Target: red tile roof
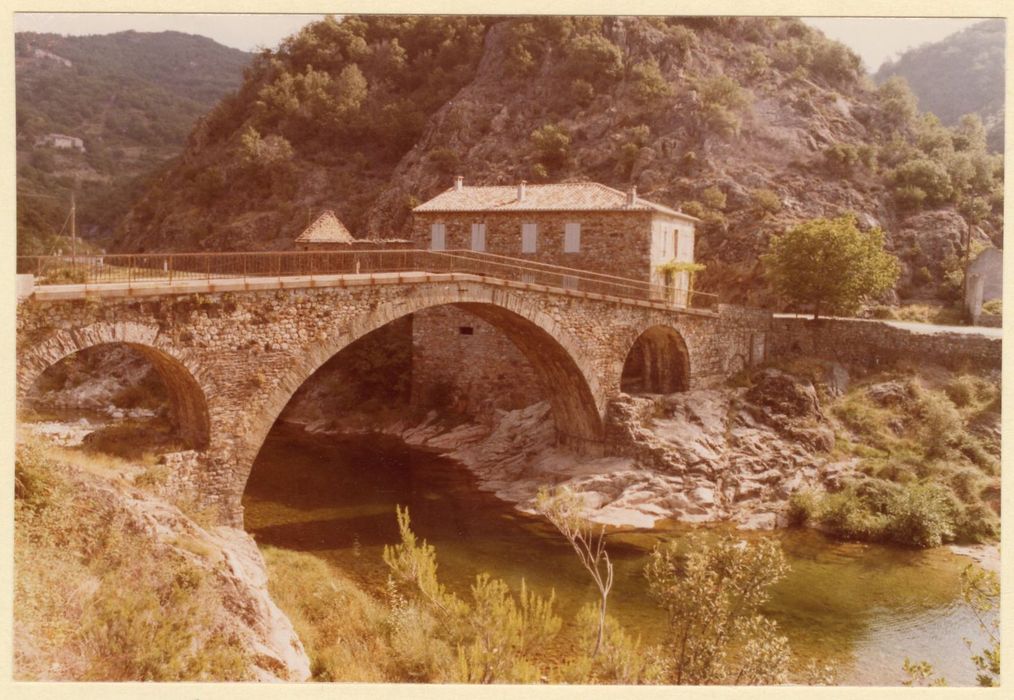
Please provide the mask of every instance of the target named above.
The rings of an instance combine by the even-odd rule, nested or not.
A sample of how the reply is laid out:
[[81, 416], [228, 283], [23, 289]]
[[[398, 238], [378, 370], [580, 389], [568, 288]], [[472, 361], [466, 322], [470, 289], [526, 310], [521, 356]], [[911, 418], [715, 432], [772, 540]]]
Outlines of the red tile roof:
[[353, 243], [355, 239], [340, 220], [336, 216], [333, 211], [327, 210], [321, 215], [297, 237], [296, 242], [301, 243]]
[[628, 204], [628, 193], [597, 183], [589, 182], [556, 184], [527, 184], [523, 201], [518, 200], [518, 186], [462, 186], [459, 190], [454, 186], [415, 208], [413, 212], [524, 211], [653, 211], [697, 222], [701, 220], [682, 212], [636, 197], [632, 204]]

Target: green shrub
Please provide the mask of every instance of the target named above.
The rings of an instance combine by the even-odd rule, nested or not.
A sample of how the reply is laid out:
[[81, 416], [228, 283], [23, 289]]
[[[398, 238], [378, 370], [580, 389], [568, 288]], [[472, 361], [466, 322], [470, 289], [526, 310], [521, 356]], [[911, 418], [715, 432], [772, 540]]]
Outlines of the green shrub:
[[636, 99], [643, 104], [653, 104], [673, 95], [673, 89], [662, 73], [656, 61], [653, 59], [648, 61], [635, 64], [631, 71], [633, 82], [633, 93]]
[[860, 159], [858, 150], [855, 146], [845, 143], [837, 143], [825, 148], [823, 152], [823, 156], [825, 164], [828, 170], [835, 173], [846, 174], [851, 172]]
[[699, 218], [703, 217], [705, 210], [703, 204], [694, 200], [689, 200], [682, 203], [681, 208], [683, 212], [695, 217]]
[[727, 202], [727, 198], [724, 192], [718, 187], [713, 186], [705, 189], [701, 194], [701, 202], [708, 208], [716, 210], [724, 210]]
[[963, 430], [963, 419], [953, 403], [943, 393], [927, 390], [923, 390], [918, 393], [918, 411], [921, 424], [921, 435], [926, 455], [930, 457], [946, 457], [958, 442], [959, 435]]
[[981, 309], [983, 313], [998, 316], [1002, 316], [1002, 299], [995, 299], [983, 303]]
[[790, 497], [787, 515], [790, 524], [796, 526], [801, 526], [816, 519], [818, 512], [819, 498], [814, 492], [807, 490], [801, 490], [793, 493]]
[[895, 197], [900, 201], [912, 197], [932, 206], [941, 204], [949, 200], [954, 191], [949, 174], [942, 164], [927, 158], [918, 158], [904, 163], [895, 169], [889, 176], [895, 191]]
[[996, 541], [1000, 536], [1000, 522], [998, 516], [986, 505], [982, 503], [971, 503], [961, 508], [955, 516], [954, 531], [955, 538], [959, 541], [980, 543], [985, 542]]
[[570, 85], [570, 93], [573, 100], [578, 104], [585, 107], [591, 104], [596, 94], [594, 86], [588, 81], [579, 78], [573, 80]]
[[921, 547], [934, 547], [954, 538], [955, 528], [952, 506], [946, 490], [935, 484], [913, 484], [906, 487], [893, 497], [887, 509], [889, 519], [886, 529], [886, 537], [899, 544]]
[[811, 69], [833, 83], [843, 83], [854, 79], [861, 71], [861, 60], [859, 56], [844, 45], [835, 41], [825, 41], [819, 45], [814, 53]]
[[720, 136], [738, 135], [741, 122], [740, 113], [748, 107], [752, 97], [732, 78], [726, 75], [719, 75], [699, 82], [697, 86], [701, 101], [701, 110], [699, 116], [699, 124], [703, 129], [711, 131]]
[[758, 78], [766, 74], [771, 64], [771, 60], [766, 52], [759, 48], [753, 47], [746, 53], [746, 64], [748, 74], [753, 78]]
[[596, 85], [601, 85], [615, 80], [621, 76], [623, 69], [623, 53], [617, 46], [600, 34], [578, 36], [569, 43], [566, 48], [567, 58], [564, 70], [573, 78], [579, 78]]
[[883, 536], [887, 523], [887, 516], [872, 512], [863, 499], [858, 493], [854, 485], [849, 485], [841, 491], [827, 495], [819, 506], [820, 524], [833, 534], [841, 538], [866, 541], [877, 540]]
[[546, 124], [531, 133], [530, 139], [539, 156], [541, 162], [551, 169], [560, 168], [568, 159], [571, 140], [569, 132], [564, 128], [554, 124]]
[[777, 193], [769, 189], [754, 189], [751, 193], [751, 201], [753, 209], [762, 216], [776, 213], [780, 211], [782, 206], [781, 200]]
[[35, 442], [18, 445], [16, 450], [14, 467], [15, 497], [20, 505], [36, 510], [44, 509], [50, 502], [59, 482], [54, 472], [56, 465], [41, 445]]

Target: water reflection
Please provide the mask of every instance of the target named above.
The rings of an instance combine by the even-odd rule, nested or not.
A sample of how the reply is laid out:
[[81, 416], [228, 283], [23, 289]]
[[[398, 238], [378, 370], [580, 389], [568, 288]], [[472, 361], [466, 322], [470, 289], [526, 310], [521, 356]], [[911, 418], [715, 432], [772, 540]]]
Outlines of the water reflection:
[[[487, 571], [517, 587], [523, 577], [537, 591], [555, 589], [561, 615], [568, 620], [582, 604], [595, 599], [596, 590], [567, 545], [546, 523], [518, 512], [489, 494], [478, 491], [470, 474], [459, 465], [388, 438], [327, 438], [310, 436], [288, 425], [274, 428], [256, 461], [244, 499], [246, 526], [261, 543], [317, 553], [338, 565], [365, 586], [382, 586], [388, 575], [380, 556], [384, 545], [397, 541], [394, 504], [409, 505], [415, 533], [436, 547], [441, 580], [462, 595], [479, 571]], [[778, 533], [793, 570], [775, 589], [767, 612], [777, 619], [799, 657], [826, 659], [839, 668], [841, 683], [897, 685], [904, 657], [930, 661], [953, 685], [974, 683], [974, 671], [962, 637], [983, 641], [974, 619], [960, 603], [958, 574], [967, 561], [943, 549], [923, 551], [832, 541], [811, 530]], [[610, 612], [649, 643], [660, 640], [665, 621], [646, 593], [642, 571], [646, 554], [658, 541], [680, 535], [680, 526], [610, 535], [610, 552], [617, 569]]]

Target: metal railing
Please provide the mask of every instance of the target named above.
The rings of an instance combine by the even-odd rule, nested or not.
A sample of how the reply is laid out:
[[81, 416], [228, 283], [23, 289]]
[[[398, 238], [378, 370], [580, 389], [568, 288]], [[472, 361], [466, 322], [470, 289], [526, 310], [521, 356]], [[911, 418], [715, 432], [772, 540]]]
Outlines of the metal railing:
[[392, 273], [459, 273], [532, 285], [662, 304], [678, 308], [714, 309], [718, 297], [713, 294], [677, 289], [607, 274], [544, 263], [464, 250], [435, 251], [411, 249], [379, 249], [375, 250], [209, 253], [176, 253], [17, 257], [17, 273], [34, 275], [36, 286], [79, 284], [92, 285], [222, 279], [280, 277], [369, 276]]

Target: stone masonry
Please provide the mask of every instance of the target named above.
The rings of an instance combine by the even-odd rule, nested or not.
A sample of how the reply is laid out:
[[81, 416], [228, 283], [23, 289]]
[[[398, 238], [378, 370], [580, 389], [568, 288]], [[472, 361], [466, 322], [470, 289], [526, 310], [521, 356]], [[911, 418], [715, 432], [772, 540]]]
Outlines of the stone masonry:
[[567, 291], [459, 275], [425, 275], [410, 283], [397, 274], [386, 280], [320, 279], [299, 287], [295, 281], [276, 280], [276, 289], [182, 294], [183, 287], [131, 291], [132, 296], [103, 296], [101, 290], [62, 293], [72, 298], [42, 300], [40, 291], [17, 306], [18, 397], [22, 399], [45, 368], [84, 348], [107, 343], [125, 343], [145, 353], [164, 379], [190, 446], [200, 452], [203, 469], [193, 470], [192, 487], [206, 502], [218, 505], [224, 521], [236, 525], [242, 522], [241, 498], [249, 471], [265, 436], [297, 388], [326, 361], [361, 336], [407, 314], [452, 304], [499, 330], [526, 359], [545, 396], [549, 398], [560, 441], [581, 450], [601, 450], [606, 406], [619, 391], [621, 370], [631, 347], [646, 330], [659, 325], [671, 328], [686, 343], [690, 388], [713, 386], [750, 359], [754, 343], [767, 332], [770, 317], [721, 306], [719, 313], [687, 312]]

